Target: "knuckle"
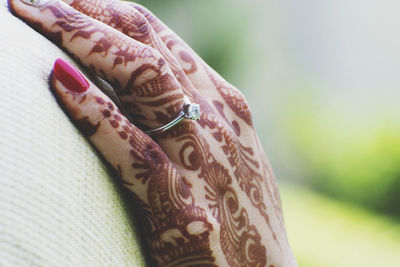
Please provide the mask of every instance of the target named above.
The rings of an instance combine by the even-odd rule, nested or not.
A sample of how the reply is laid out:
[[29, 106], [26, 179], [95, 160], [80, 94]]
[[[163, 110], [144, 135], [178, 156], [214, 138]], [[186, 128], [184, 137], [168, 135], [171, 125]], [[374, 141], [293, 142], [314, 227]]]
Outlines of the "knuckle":
[[134, 5], [132, 2], [131, 6], [142, 14], [143, 14], [146, 19], [150, 24], [151, 25], [153, 30], [158, 33], [165, 29], [165, 25], [163, 25], [159, 19], [151, 12], [146, 8], [141, 5], [135, 3]]
[[[228, 113], [232, 119], [235, 118], [235, 128], [237, 128], [238, 124], [236, 117], [243, 121], [249, 126], [253, 128], [252, 117], [248, 103], [245, 98], [243, 94], [236, 88], [227, 82], [220, 76], [214, 72], [210, 72], [209, 76], [216, 90], [224, 101], [228, 106], [231, 112]], [[223, 112], [223, 104], [214, 103], [221, 114]]]
[[[143, 54], [148, 54], [144, 57], [148, 57], [152, 58], [149, 61], [145, 60], [134, 70], [132, 72], [131, 77], [134, 87], [140, 87], [148, 85], [151, 86], [156, 86], [155, 81], [159, 79], [168, 74], [168, 68], [164, 59], [159, 52], [149, 46]], [[163, 85], [163, 83], [160, 84]]]
[[152, 15], [151, 13], [148, 9], [141, 5], [136, 3], [131, 3], [130, 5], [135, 9], [139, 11], [141, 13], [147, 18], [151, 16]]
[[116, 2], [111, 5], [109, 9], [111, 14], [111, 24], [125, 34], [139, 41], [144, 42], [148, 39], [151, 33], [152, 29], [145, 16], [136, 9], [130, 5], [126, 3], [122, 2]]
[[236, 116], [243, 120], [245, 123], [252, 127], [253, 126], [252, 117], [248, 102], [244, 96], [238, 89], [233, 86], [226, 86], [219, 88], [218, 88], [220, 93], [227, 104]]
[[135, 115], [145, 116], [139, 123], [151, 128], [155, 128], [170, 121], [172, 117], [179, 112], [183, 105], [183, 94], [180, 86], [165, 60], [158, 51], [149, 47], [147, 52], [152, 54], [151, 60], [147, 59], [141, 62], [135, 69], [131, 70], [129, 77], [128, 86], [123, 94], [128, 97], [124, 98], [128, 102], [133, 102], [135, 109], [127, 111], [131, 114]]

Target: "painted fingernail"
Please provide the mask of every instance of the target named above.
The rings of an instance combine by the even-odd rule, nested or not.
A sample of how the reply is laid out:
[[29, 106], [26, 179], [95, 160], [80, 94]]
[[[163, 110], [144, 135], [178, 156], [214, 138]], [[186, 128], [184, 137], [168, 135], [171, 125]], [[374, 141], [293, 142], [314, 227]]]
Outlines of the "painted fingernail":
[[85, 92], [89, 87], [89, 83], [88, 82], [80, 72], [73, 66], [67, 62], [60, 58], [56, 60], [53, 68], [53, 72], [56, 78], [69, 90], [74, 92], [81, 93]]

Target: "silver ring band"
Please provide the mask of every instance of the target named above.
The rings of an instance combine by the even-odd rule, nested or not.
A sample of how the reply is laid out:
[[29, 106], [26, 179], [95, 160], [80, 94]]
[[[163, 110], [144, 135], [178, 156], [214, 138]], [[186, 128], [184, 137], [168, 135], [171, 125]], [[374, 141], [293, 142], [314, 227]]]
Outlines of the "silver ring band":
[[200, 112], [200, 107], [198, 104], [192, 103], [188, 103], [190, 104], [185, 104], [183, 108], [180, 112], [177, 117], [170, 122], [162, 126], [155, 129], [144, 131], [145, 133], [150, 135], [166, 131], [179, 123], [184, 119], [199, 120], [200, 118], [201, 110]]

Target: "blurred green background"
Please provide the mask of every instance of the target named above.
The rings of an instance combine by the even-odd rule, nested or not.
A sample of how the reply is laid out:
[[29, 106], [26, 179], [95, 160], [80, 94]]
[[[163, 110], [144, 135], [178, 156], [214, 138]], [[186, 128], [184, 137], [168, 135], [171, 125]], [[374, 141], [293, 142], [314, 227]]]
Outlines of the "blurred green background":
[[290, 243], [300, 266], [306, 267], [325, 266], [400, 266], [400, 49], [400, 21], [398, 14], [400, 3], [396, 0], [322, 0], [318, 1], [304, 0], [251, 0], [231, 1], [225, 0], [179, 1], [145, 0], [137, 2], [146, 6], [182, 37], [210, 65], [245, 94], [251, 106], [256, 127], [279, 182]]

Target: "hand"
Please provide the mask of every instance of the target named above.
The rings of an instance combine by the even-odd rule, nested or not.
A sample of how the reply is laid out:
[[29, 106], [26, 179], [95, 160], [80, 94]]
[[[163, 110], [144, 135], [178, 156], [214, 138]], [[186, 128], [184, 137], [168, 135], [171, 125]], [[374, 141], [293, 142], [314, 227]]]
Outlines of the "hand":
[[[92, 0], [9, 0], [10, 10], [46, 37], [70, 53], [73, 57], [112, 85], [118, 97], [119, 106], [76, 69], [61, 59], [57, 60], [50, 78], [51, 89], [61, 105], [74, 123], [90, 140], [120, 176], [123, 184], [132, 192], [136, 206], [135, 213], [140, 214], [143, 235], [154, 265], [171, 266], [296, 266], [286, 236], [282, 215], [279, 194], [274, 177], [253, 127], [248, 105], [240, 92], [224, 80], [213, 70], [171, 30], [146, 9], [136, 4], [111, 0], [100, 1]], [[144, 131], [162, 126], [174, 119], [188, 100], [201, 106], [201, 119], [196, 121], [186, 119], [169, 130], [149, 136]]]

